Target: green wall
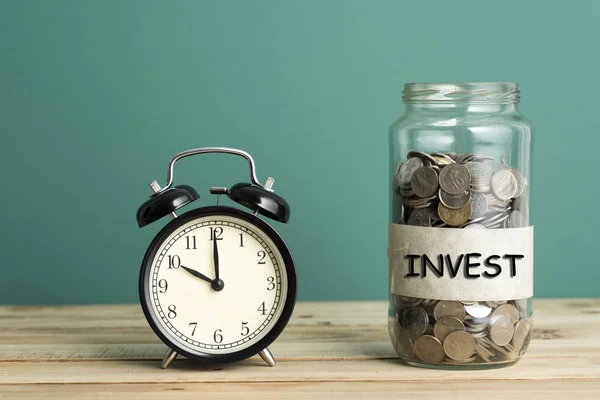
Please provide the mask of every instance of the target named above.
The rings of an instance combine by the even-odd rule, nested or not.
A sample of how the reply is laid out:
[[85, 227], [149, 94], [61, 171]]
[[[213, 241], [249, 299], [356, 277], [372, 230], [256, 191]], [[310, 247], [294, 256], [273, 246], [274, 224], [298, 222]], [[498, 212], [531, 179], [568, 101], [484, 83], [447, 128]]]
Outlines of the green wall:
[[[177, 152], [192, 147], [219, 145], [243, 148], [256, 158], [259, 177], [275, 176], [277, 190], [293, 207], [289, 226], [276, 225], [287, 240], [298, 264], [300, 300], [381, 299], [387, 297], [387, 128], [402, 111], [401, 92], [405, 81], [518, 81], [522, 90], [521, 110], [535, 125], [532, 219], [536, 227], [535, 295], [540, 296], [600, 296], [600, 267], [597, 256], [600, 137], [598, 129], [600, 74], [600, 1], [485, 1], [24, 1], [0, 1], [0, 175], [2, 190], [0, 245], [1, 254], [0, 303], [108, 303], [137, 301], [137, 277], [144, 250], [164, 221], [139, 230], [133, 214], [149, 193], [148, 181], [165, 182], [168, 159]], [[175, 182], [193, 184], [204, 196], [197, 204], [214, 204], [207, 187], [232, 184], [249, 179], [244, 160], [233, 157], [205, 156], [178, 164]]]

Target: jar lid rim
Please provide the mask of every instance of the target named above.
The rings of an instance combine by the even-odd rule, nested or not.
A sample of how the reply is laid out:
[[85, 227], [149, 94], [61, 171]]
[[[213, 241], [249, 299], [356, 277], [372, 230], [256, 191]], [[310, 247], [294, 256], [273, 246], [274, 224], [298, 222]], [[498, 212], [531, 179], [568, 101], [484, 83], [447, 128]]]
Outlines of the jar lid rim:
[[405, 103], [432, 102], [438, 102], [442, 101], [449, 102], [490, 103], [517, 103], [520, 99], [518, 86], [516, 82], [412, 82], [404, 84], [403, 99]]

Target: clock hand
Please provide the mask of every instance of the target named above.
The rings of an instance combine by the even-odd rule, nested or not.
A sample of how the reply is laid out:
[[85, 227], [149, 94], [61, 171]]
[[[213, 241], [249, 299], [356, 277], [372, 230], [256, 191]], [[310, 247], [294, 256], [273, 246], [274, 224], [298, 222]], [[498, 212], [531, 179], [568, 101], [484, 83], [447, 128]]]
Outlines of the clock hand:
[[215, 274], [215, 278], [211, 285], [214, 290], [217, 291], [221, 291], [224, 287], [224, 282], [220, 279], [219, 274], [219, 257], [217, 244], [217, 240], [215, 237], [213, 247], [213, 255]]
[[212, 284], [213, 282], [214, 281], [203, 274], [197, 271], [187, 267], [181, 265], [181, 269], [182, 267], [184, 270], [192, 275], [205, 281]]
[[219, 256], [218, 251], [217, 242], [216, 238], [215, 238], [213, 246], [213, 257], [214, 263], [215, 277], [215, 281], [219, 281]]

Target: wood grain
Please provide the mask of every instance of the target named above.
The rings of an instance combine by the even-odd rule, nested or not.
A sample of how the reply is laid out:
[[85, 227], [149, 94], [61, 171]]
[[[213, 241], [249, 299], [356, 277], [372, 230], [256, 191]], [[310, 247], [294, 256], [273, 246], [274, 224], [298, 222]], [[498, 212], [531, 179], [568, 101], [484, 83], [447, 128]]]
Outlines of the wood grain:
[[290, 324], [271, 349], [280, 363], [274, 368], [269, 368], [257, 357], [236, 364], [208, 367], [183, 359], [177, 359], [167, 371], [158, 368], [165, 349], [147, 325], [139, 305], [34, 307], [0, 307], [0, 398], [39, 398], [41, 394], [49, 398], [144, 398], [195, 397], [202, 393], [214, 398], [294, 398], [396, 398], [400, 394], [431, 398], [463, 398], [466, 394], [497, 398], [507, 398], [514, 389], [520, 392], [519, 398], [565, 398], [576, 392], [578, 398], [600, 398], [600, 299], [577, 299], [551, 300], [541, 299], [534, 302], [534, 338], [527, 354], [516, 366], [484, 371], [439, 371], [409, 367], [399, 362], [390, 344], [386, 327], [387, 304], [383, 302], [355, 302], [299, 303]]
[[567, 380], [556, 380], [540, 383], [536, 381], [508, 381], [496, 380], [479, 382], [451, 381], [431, 385], [424, 381], [402, 382], [311, 382], [289, 383], [203, 383], [181, 384], [114, 384], [92, 385], [88, 384], [74, 385], [13, 385], [0, 387], [0, 398], [21, 399], [41, 398], [52, 399], [170, 399], [246, 399], [250, 400], [281, 399], [293, 400], [302, 399], [370, 400], [389, 399], [444, 399], [449, 400], [482, 399], [491, 400], [512, 398], [517, 399], [528, 399], [562, 400], [571, 398], [597, 400], [600, 392], [600, 380], [577, 381]]

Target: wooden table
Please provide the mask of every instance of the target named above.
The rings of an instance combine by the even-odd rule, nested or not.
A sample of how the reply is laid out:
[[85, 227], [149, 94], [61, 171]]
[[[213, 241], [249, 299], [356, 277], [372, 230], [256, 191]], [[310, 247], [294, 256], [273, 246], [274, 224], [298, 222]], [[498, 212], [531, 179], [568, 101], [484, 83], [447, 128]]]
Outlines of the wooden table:
[[151, 332], [138, 305], [35, 307], [0, 307], [0, 398], [174, 398], [239, 399], [322, 398], [356, 399], [405, 398], [412, 396], [417, 399], [434, 398], [463, 399], [467, 395], [477, 399], [581, 398], [600, 399], [600, 299], [577, 299], [551, 300], [541, 299], [534, 302], [534, 337], [529, 350], [520, 363], [512, 367], [485, 371], [439, 371], [406, 366], [397, 360], [387, 334], [387, 305], [383, 302], [360, 302], [298, 303], [291, 323], [271, 349], [278, 361], [276, 368], [270, 368], [257, 357], [236, 364], [213, 367], [206, 367], [184, 359], [177, 359], [168, 370], [158, 369], [166, 347]]

